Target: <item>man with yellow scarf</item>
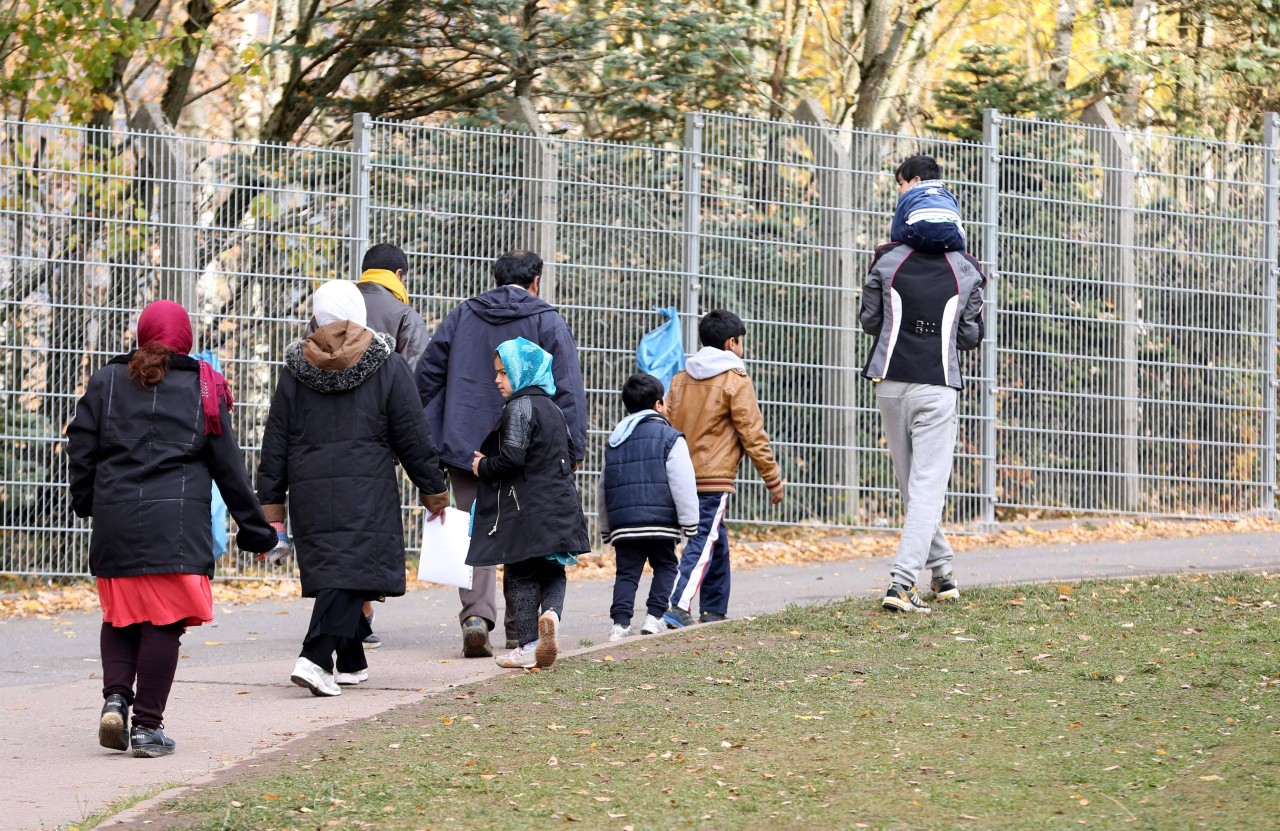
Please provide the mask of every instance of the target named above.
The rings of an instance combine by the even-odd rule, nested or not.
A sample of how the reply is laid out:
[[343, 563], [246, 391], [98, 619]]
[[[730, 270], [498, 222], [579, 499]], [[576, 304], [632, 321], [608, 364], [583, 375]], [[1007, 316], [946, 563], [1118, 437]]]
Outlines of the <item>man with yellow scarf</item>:
[[395, 337], [395, 351], [408, 361], [411, 371], [415, 371], [429, 341], [428, 329], [422, 318], [408, 303], [408, 294], [403, 281], [408, 269], [407, 257], [399, 247], [385, 242], [370, 247], [362, 260], [362, 273], [357, 286], [365, 301], [369, 329]]

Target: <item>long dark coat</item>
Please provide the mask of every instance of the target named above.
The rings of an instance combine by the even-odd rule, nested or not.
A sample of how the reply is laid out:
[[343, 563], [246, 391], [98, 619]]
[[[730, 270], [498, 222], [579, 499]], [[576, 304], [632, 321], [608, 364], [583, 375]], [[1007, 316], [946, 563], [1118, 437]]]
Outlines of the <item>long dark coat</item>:
[[206, 435], [201, 399], [198, 361], [186, 356], [173, 355], [164, 379], [148, 389], [126, 376], [131, 354], [117, 356], [92, 376], [67, 429], [72, 508], [78, 517], [93, 517], [89, 569], [94, 576], [109, 578], [172, 573], [213, 575], [214, 565], [211, 514], [211, 483], [216, 482], [230, 513], [238, 524], [237, 545], [245, 551], [268, 552], [277, 542], [251, 488], [243, 457], [225, 405], [220, 408], [221, 435]]
[[467, 562], [475, 567], [517, 562], [554, 553], [580, 553], [592, 550], [573, 477], [569, 435], [564, 417], [558, 406], [538, 387], [529, 387], [515, 392], [506, 402], [497, 428], [488, 435], [480, 450], [487, 457], [481, 461], [472, 535]]
[[[339, 371], [323, 370], [308, 362], [297, 343], [290, 350], [270, 408], [258, 473], [258, 496], [269, 512], [288, 498], [289, 523], [301, 574], [303, 596], [312, 597], [322, 589], [341, 589], [385, 596], [400, 596], [406, 592], [405, 554], [397, 459], [417, 487], [429, 494], [441, 493], [446, 485], [407, 362], [376, 338], [353, 365]], [[310, 337], [323, 338], [329, 326]]]

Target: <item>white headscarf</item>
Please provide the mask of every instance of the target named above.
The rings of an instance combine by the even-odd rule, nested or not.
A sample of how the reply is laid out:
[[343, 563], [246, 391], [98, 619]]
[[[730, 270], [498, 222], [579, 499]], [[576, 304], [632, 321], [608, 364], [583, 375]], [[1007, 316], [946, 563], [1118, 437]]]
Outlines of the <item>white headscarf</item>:
[[365, 303], [361, 293], [353, 282], [342, 280], [333, 280], [323, 283], [313, 294], [313, 314], [317, 328], [339, 321], [351, 321], [366, 327], [367, 314]]

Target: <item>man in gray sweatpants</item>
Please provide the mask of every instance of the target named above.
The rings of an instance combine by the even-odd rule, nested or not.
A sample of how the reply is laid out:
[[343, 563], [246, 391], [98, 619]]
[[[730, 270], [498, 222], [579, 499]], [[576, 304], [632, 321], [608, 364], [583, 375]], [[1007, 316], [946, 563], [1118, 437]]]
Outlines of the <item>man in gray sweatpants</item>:
[[961, 251], [927, 255], [899, 242], [879, 248], [863, 287], [860, 321], [864, 331], [875, 337], [874, 347], [864, 366], [863, 375], [877, 383], [877, 401], [907, 514], [882, 607], [895, 611], [931, 611], [914, 588], [919, 574], [925, 568], [932, 573], [931, 586], [935, 601], [953, 602], [960, 596], [952, 570], [952, 552], [940, 527], [957, 435], [957, 397], [962, 385], [958, 351], [976, 349], [983, 337], [983, 295], [986, 279], [977, 260]]

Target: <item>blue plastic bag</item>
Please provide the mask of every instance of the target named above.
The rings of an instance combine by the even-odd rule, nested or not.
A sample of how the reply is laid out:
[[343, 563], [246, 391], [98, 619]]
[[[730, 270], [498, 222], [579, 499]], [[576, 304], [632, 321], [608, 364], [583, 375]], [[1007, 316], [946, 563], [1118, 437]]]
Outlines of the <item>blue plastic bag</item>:
[[676, 307], [658, 307], [653, 309], [668, 319], [656, 328], [647, 332], [641, 337], [637, 349], [637, 363], [640, 371], [653, 375], [662, 381], [664, 390], [668, 389], [674, 375], [685, 368], [685, 357], [681, 327]]
[[[226, 553], [229, 542], [227, 526], [227, 520], [228, 514], [226, 505], [215, 482], [212, 486], [211, 503], [211, 519], [213, 538], [213, 555], [216, 559]], [[191, 355], [196, 359], [210, 364], [215, 371], [221, 372], [221, 364], [217, 354], [210, 349]]]

